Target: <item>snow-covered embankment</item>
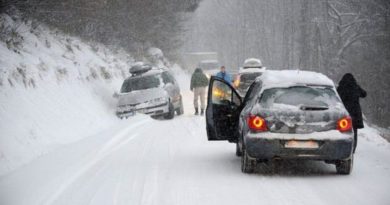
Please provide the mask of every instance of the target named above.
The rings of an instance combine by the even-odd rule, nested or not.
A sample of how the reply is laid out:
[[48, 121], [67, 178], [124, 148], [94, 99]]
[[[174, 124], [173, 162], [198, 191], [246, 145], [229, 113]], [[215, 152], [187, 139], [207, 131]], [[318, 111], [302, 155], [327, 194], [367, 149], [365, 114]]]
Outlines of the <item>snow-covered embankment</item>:
[[101, 131], [118, 121], [114, 115], [115, 100], [111, 96], [118, 89], [122, 80], [127, 74], [128, 67], [134, 60], [124, 52], [113, 52], [101, 45], [95, 43], [87, 44], [77, 38], [64, 35], [60, 32], [34, 22], [25, 20], [17, 15], [11, 16], [1, 13], [0, 18], [1, 32], [0, 45], [0, 176], [52, 150], [61, 145], [73, 142]]

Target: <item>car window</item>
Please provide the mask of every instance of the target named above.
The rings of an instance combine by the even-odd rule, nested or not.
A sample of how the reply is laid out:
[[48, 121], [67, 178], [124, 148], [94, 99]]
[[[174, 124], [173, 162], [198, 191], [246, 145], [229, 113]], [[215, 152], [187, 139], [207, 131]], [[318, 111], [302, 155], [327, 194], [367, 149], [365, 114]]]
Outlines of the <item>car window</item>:
[[263, 92], [261, 96], [260, 103], [264, 108], [274, 108], [283, 105], [299, 107], [304, 106], [327, 107], [334, 106], [340, 102], [340, 101], [333, 89], [329, 87], [318, 87], [296, 86], [298, 87], [280, 88], [276, 88], [268, 89]]
[[163, 72], [162, 75], [163, 83], [166, 84], [170, 83], [175, 84], [175, 81], [172, 75], [167, 72]]
[[134, 91], [139, 90], [143, 90], [152, 88], [156, 88], [160, 86], [160, 76], [158, 75], [147, 75], [149, 76], [144, 76], [132, 78], [125, 80], [121, 88], [121, 93], [125, 93]]
[[262, 73], [248, 73], [244, 74], [241, 74], [240, 78], [240, 82], [245, 83], [250, 83], [254, 82], [256, 78], [262, 75]]
[[234, 104], [238, 106], [241, 104], [241, 101], [239, 97], [236, 93], [234, 93], [232, 88], [227, 85], [227, 84], [217, 80], [215, 81], [214, 81], [212, 89], [212, 103], [214, 104], [225, 105], [229, 105]]
[[253, 82], [249, 88], [246, 94], [244, 101], [245, 103], [249, 101], [251, 100], [249, 99], [253, 99], [256, 95], [256, 94], [260, 92], [261, 86], [262, 85], [261, 82]]

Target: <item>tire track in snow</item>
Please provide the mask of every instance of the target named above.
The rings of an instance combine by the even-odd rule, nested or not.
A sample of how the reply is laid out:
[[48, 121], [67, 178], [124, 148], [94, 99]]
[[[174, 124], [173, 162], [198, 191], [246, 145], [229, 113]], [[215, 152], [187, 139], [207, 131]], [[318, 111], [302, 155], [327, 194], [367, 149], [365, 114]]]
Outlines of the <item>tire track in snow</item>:
[[[126, 170], [127, 174], [125, 174], [127, 183], [131, 184], [129, 190], [132, 190], [128, 193], [132, 193], [131, 195], [127, 194], [127, 201], [139, 201], [135, 204], [140, 204], [143, 197], [143, 195], [148, 194], [143, 192], [144, 188], [146, 179], [148, 176], [148, 169], [145, 169], [147, 165], [145, 159], [150, 159], [145, 156], [150, 152], [152, 146], [151, 146], [154, 136], [149, 135], [147, 131], [143, 131], [138, 134], [142, 136], [142, 144], [137, 145], [136, 150], [132, 150], [137, 153], [136, 158], [136, 164], [128, 163]], [[128, 170], [136, 172], [132, 175], [128, 175]], [[142, 165], [142, 167], [136, 165]], [[156, 121], [151, 121], [154, 122]]]
[[[99, 168], [99, 172], [92, 178], [99, 178], [100, 182], [100, 183], [104, 185], [109, 178], [106, 178], [108, 177], [102, 179], [100, 176], [100, 174], [104, 172], [107, 168], [107, 167], [111, 167], [112, 163], [113, 164], [115, 163], [112, 161], [108, 161], [110, 162], [103, 166], [100, 166]], [[101, 190], [102, 190], [104, 186], [99, 186], [94, 190], [92, 195], [91, 196], [88, 201], [89, 202], [84, 204], [90, 204], [88, 205], [94, 204], [96, 197], [100, 191]]]
[[[137, 162], [142, 162], [143, 167], [137, 167], [133, 179], [130, 183], [132, 184], [132, 191], [133, 201], [138, 202], [135, 204], [168, 204], [163, 202], [170, 191], [171, 184], [167, 183], [166, 178], [170, 175], [171, 171], [170, 171], [178, 150], [180, 150], [179, 142], [181, 142], [180, 136], [183, 140], [188, 141], [188, 139], [183, 137], [180, 131], [181, 129], [185, 130], [183, 123], [185, 118], [180, 118], [169, 121], [156, 121], [154, 127], [154, 131], [152, 134], [149, 130], [144, 132], [145, 140], [140, 149], [140, 154], [137, 158]], [[164, 133], [164, 135], [159, 136], [159, 133]]]
[[58, 199], [60, 195], [64, 192], [80, 177], [100, 161], [126, 144], [135, 138], [139, 135], [138, 133], [132, 134], [127, 138], [125, 140], [121, 141], [124, 138], [128, 136], [129, 132], [138, 127], [144, 124], [150, 120], [143, 120], [132, 125], [122, 130], [117, 134], [107, 143], [102, 147], [94, 157], [94, 158], [86, 162], [86, 164], [79, 169], [79, 171], [68, 177], [66, 182], [60, 185], [52, 195], [46, 200], [42, 204], [46, 205], [50, 205], [54, 203]]

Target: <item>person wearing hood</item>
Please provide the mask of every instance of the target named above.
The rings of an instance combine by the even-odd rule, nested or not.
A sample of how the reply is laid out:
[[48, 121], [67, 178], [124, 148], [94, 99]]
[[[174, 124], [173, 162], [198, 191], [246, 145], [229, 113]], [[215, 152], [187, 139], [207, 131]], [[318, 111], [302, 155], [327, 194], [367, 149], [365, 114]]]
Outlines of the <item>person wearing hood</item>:
[[337, 90], [338, 93], [341, 98], [343, 103], [345, 107], [349, 113], [352, 119], [352, 122], [354, 134], [354, 142], [355, 140], [353, 152], [355, 152], [357, 144], [357, 133], [358, 129], [360, 129], [364, 128], [362, 113], [360, 104], [359, 99], [361, 98], [365, 98], [367, 95], [366, 91], [360, 87], [357, 83], [355, 78], [354, 77], [351, 73], [348, 73], [344, 75], [339, 83]]
[[199, 114], [199, 105], [198, 100], [200, 99], [201, 112], [200, 113], [202, 115], [204, 114], [205, 106], [205, 102], [206, 86], [207, 88], [209, 82], [207, 77], [203, 72], [201, 68], [196, 68], [193, 74], [192, 73], [190, 88], [194, 93], [194, 99], [195, 115], [197, 115]]

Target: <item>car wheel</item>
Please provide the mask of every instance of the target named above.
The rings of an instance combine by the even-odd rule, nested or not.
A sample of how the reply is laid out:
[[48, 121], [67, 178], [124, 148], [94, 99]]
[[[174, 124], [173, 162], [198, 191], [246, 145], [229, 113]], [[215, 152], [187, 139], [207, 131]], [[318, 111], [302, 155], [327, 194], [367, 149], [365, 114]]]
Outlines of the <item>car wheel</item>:
[[172, 103], [169, 103], [169, 109], [168, 113], [163, 117], [166, 119], [173, 119], [174, 117], [175, 112], [174, 107]]
[[181, 98], [180, 103], [179, 109], [178, 107], [176, 111], [177, 115], [181, 115], [184, 114], [183, 103]]
[[346, 160], [340, 160], [336, 162], [336, 169], [338, 174], [348, 175], [352, 172], [353, 164], [353, 154], [350, 159]]
[[242, 149], [241, 162], [241, 171], [244, 173], [253, 173], [255, 170], [256, 165], [256, 161], [255, 159], [251, 159], [246, 152], [245, 148]]
[[236, 156], [241, 157], [242, 156], [242, 152], [239, 145], [239, 142], [237, 142], [236, 145]]

